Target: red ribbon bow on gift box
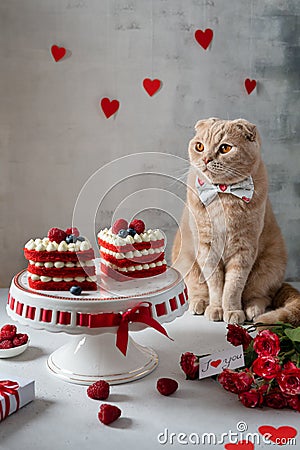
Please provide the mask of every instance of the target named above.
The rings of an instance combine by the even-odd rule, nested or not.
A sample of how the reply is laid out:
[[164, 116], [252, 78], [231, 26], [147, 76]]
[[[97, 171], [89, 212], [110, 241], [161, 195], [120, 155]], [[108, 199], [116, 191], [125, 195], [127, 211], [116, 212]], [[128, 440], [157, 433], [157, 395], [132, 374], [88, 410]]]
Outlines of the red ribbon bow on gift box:
[[17, 382], [9, 380], [0, 380], [0, 396], [4, 397], [5, 403], [5, 411], [3, 414], [3, 409], [1, 401], [0, 404], [0, 420], [2, 420], [8, 416], [10, 411], [10, 400], [9, 395], [14, 395], [16, 400], [16, 410], [18, 410], [20, 405], [19, 393], [18, 392], [19, 385]]

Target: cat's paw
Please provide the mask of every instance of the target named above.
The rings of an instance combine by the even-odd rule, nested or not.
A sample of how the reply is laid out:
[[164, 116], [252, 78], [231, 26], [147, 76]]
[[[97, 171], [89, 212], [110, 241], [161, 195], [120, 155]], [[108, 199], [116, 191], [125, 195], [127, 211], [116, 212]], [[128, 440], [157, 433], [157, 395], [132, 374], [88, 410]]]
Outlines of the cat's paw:
[[223, 319], [223, 308], [221, 307], [217, 307], [210, 305], [208, 306], [207, 307], [205, 313], [205, 317], [211, 321], [222, 321]]
[[200, 299], [196, 300], [192, 299], [190, 300], [189, 301], [189, 311], [193, 314], [199, 315], [203, 315], [209, 303], [209, 301], [204, 299]]
[[265, 306], [264, 306], [257, 304], [252, 304], [254, 305], [249, 305], [244, 308], [247, 320], [251, 321], [255, 319], [259, 316], [263, 314], [265, 311]]
[[224, 321], [227, 323], [231, 324], [235, 324], [240, 323], [240, 324], [244, 323], [246, 316], [245, 318], [245, 314], [243, 310], [226, 310], [228, 311], [224, 311]]

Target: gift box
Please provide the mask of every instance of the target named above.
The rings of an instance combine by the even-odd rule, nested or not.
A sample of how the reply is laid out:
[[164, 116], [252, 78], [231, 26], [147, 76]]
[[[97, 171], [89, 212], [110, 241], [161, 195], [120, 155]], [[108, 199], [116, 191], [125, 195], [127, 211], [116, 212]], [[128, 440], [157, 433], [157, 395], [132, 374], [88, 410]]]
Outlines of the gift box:
[[9, 376], [1, 372], [0, 375], [0, 422], [4, 419], [9, 415], [15, 412], [33, 400], [35, 396], [35, 389], [34, 380], [25, 379], [18, 376]]

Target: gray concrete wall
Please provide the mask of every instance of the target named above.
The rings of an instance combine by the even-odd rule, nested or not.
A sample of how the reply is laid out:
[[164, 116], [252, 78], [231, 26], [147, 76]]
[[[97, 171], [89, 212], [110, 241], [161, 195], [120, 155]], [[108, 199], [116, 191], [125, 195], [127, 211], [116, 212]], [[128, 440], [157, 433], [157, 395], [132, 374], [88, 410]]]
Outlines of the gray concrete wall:
[[[6, 286], [15, 272], [25, 265], [22, 255], [22, 245], [29, 237], [44, 235], [50, 226], [66, 227], [71, 222], [74, 203], [82, 186], [96, 169], [120, 156], [136, 152], [161, 151], [187, 158], [187, 144], [193, 132], [193, 125], [198, 119], [213, 116], [228, 118], [243, 117], [257, 124], [263, 137], [263, 155], [269, 171], [271, 200], [287, 242], [289, 254], [287, 277], [300, 280], [300, 217], [299, 91], [299, 20], [300, 4], [297, 0], [67, 0], [1, 0], [0, 5], [0, 148], [0, 284]], [[157, 180], [141, 176], [133, 178], [131, 188], [116, 189], [112, 200], [102, 203], [96, 219], [96, 228], [109, 221], [123, 194], [133, 192], [141, 186], [151, 187]], [[152, 222], [167, 229], [170, 241], [176, 227], [176, 220], [161, 210], [152, 214]], [[106, 96], [121, 102], [118, 114], [107, 121], [99, 107], [99, 100]], [[214, 40], [206, 52], [194, 40], [195, 29], [214, 29]], [[151, 99], [143, 90], [142, 81], [146, 76], [163, 80], [163, 88]], [[55, 64], [49, 50], [53, 44], [65, 46], [72, 53], [70, 57]], [[247, 77], [258, 80], [257, 89], [248, 97], [242, 84]], [[179, 169], [175, 163], [174, 175], [182, 175]], [[144, 206], [136, 200], [137, 208]]]

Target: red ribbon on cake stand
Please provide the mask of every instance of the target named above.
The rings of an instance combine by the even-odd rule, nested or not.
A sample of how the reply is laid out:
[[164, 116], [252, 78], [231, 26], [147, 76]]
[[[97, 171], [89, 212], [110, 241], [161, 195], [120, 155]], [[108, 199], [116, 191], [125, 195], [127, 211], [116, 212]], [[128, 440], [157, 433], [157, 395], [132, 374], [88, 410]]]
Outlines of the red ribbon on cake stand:
[[9, 380], [0, 380], [0, 396], [4, 397], [5, 403], [5, 412], [3, 412], [3, 409], [1, 401], [0, 404], [0, 419], [2, 420], [8, 416], [9, 415], [10, 407], [10, 400], [9, 395], [13, 395], [15, 397], [16, 401], [16, 406], [17, 404], [16, 410], [18, 410], [20, 405], [19, 393], [18, 392], [19, 385], [17, 382]]

